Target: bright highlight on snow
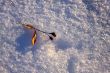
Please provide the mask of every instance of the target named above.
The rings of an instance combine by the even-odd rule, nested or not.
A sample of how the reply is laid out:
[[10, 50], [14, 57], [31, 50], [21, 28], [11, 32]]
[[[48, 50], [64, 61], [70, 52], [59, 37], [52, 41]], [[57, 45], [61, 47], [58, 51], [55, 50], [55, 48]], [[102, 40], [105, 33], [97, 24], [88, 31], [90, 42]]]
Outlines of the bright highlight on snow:
[[33, 46], [34, 45], [35, 45], [37, 38], [37, 32], [35, 31], [38, 31], [46, 34], [47, 36], [48, 34], [49, 39], [52, 40], [56, 37], [56, 36], [55, 32], [52, 32], [50, 33], [42, 31], [36, 28], [30, 24], [24, 24], [20, 23], [23, 27], [34, 31], [31, 41]]

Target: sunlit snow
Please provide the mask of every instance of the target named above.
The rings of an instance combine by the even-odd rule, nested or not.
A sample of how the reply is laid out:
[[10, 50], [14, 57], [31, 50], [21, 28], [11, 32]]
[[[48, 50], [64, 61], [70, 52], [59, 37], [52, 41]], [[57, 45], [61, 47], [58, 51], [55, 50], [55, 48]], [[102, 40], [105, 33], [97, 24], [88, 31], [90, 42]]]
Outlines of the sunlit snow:
[[[108, 0], [0, 0], [0, 73], [110, 73], [110, 1]], [[53, 41], [49, 40], [48, 36], [43, 34], [39, 32], [37, 32], [37, 40], [36, 44], [32, 47], [31, 41], [32, 35], [32, 31], [23, 28], [18, 22], [27, 23], [28, 23], [41, 30], [48, 32], [54, 32], [58, 35], [57, 36]]]

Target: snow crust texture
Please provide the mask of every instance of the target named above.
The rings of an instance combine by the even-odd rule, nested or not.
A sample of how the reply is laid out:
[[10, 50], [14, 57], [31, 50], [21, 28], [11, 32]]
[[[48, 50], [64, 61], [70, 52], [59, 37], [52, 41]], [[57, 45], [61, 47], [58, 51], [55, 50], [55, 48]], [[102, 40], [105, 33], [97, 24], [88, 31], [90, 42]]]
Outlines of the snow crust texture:
[[[110, 73], [110, 0], [0, 0], [0, 73]], [[33, 47], [31, 44], [32, 31], [24, 29], [18, 22], [27, 23], [31, 24], [37, 28], [48, 32], [56, 32], [57, 36], [53, 41], [48, 40], [48, 36], [45, 35], [38, 32], [37, 33], [37, 41], [35, 45]]]

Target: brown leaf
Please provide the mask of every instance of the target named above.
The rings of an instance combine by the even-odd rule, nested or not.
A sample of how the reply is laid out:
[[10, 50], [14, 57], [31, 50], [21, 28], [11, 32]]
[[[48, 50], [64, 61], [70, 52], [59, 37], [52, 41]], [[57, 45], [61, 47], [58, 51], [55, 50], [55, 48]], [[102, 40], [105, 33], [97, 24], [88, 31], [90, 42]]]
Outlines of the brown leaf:
[[34, 45], [36, 43], [37, 35], [35, 30], [32, 37], [32, 38], [31, 42], [32, 40], [32, 45]]

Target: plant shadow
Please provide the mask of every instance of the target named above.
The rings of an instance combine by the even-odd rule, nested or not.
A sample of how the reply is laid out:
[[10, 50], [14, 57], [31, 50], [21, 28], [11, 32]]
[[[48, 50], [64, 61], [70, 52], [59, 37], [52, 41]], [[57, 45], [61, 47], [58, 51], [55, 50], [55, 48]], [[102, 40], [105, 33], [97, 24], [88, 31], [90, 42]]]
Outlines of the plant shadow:
[[31, 44], [31, 34], [27, 31], [25, 31], [21, 36], [16, 39], [17, 44], [16, 49], [16, 51], [21, 52], [19, 53], [25, 54], [28, 50], [29, 52], [28, 48]]
[[39, 33], [37, 33], [37, 39], [35, 45], [32, 45], [31, 41], [33, 34], [33, 32], [29, 30], [22, 30], [25, 32], [19, 36], [16, 40], [17, 44], [16, 47], [16, 51], [20, 52], [21, 54], [25, 54], [29, 51], [32, 51], [33, 55], [35, 53], [36, 49], [40, 48], [40, 46], [41, 46], [39, 42], [40, 42], [40, 37], [39, 35], [38, 37]]

